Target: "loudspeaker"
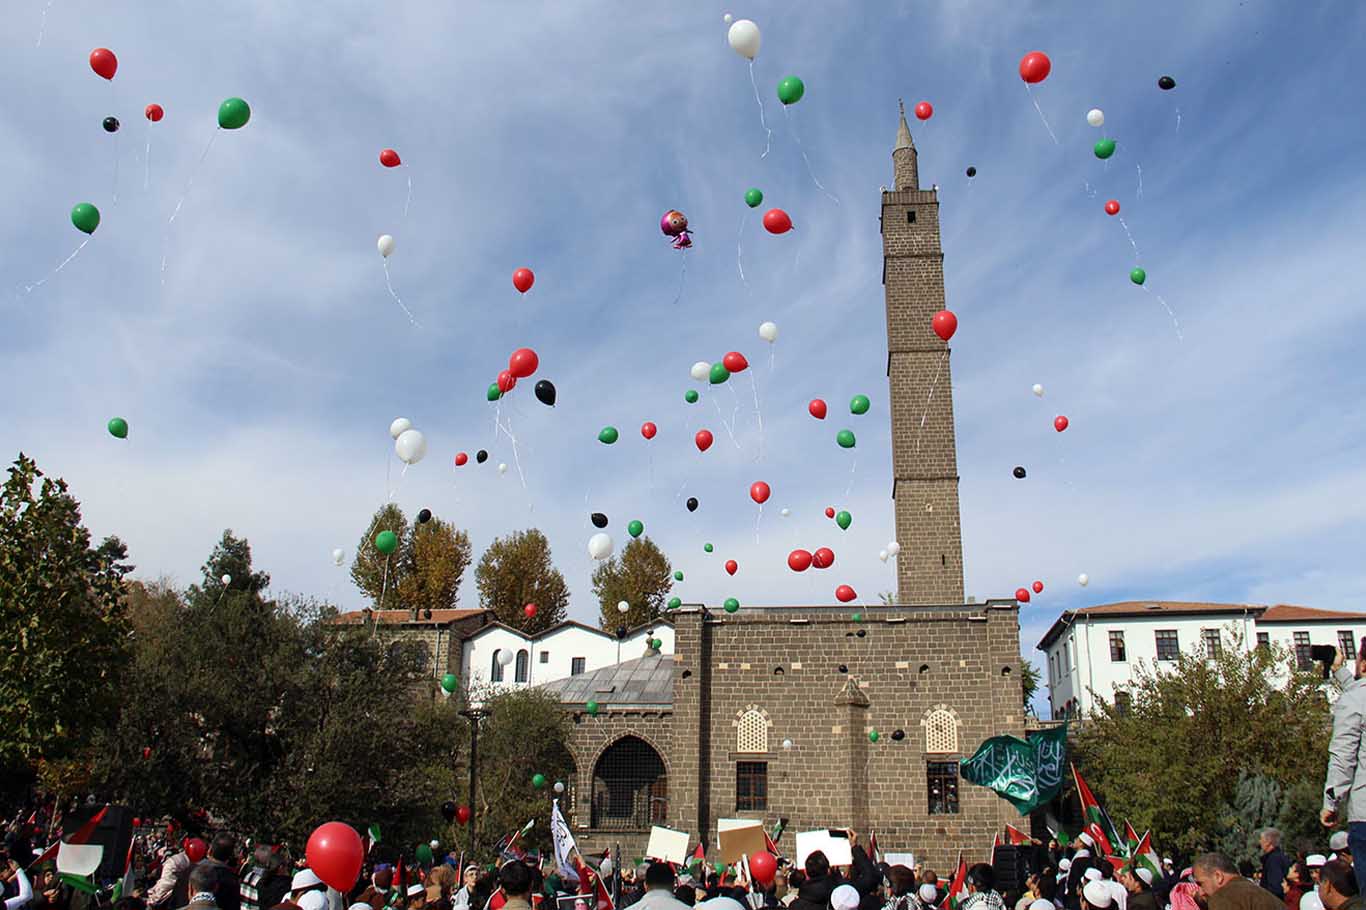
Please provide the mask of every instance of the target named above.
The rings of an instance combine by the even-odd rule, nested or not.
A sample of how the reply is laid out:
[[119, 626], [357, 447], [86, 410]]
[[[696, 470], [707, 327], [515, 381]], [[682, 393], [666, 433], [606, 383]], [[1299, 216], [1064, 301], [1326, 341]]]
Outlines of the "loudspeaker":
[[[100, 882], [116, 880], [122, 877], [133, 835], [132, 826], [133, 815], [127, 807], [110, 805], [87, 843], [103, 846], [101, 862], [95, 874], [96, 880]], [[62, 827], [68, 833], [75, 831], [90, 820], [101, 808], [97, 806], [85, 806], [65, 816]]]
[[1001, 845], [994, 848], [992, 858], [992, 866], [995, 879], [995, 890], [1002, 894], [1011, 893], [1018, 895], [1024, 890], [1027, 878], [1032, 872], [1033, 849], [1028, 845]]

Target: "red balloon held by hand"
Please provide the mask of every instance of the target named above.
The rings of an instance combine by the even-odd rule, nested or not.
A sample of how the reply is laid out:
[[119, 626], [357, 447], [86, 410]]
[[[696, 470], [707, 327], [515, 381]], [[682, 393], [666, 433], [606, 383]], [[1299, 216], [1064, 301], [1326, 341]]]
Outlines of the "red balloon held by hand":
[[1015, 595], [1016, 600], [1022, 603], [1028, 603], [1030, 600], [1030, 593], [1027, 588], [1021, 587], [1016, 590]]
[[505, 394], [511, 391], [515, 386], [518, 378], [509, 370], [504, 370], [499, 373], [497, 377], [497, 386], [500, 392]]
[[833, 519], [836, 514], [836, 510], [832, 507], [827, 507], [825, 510], [825, 514], [828, 519]]
[[1034, 593], [1037, 594], [1041, 593], [1044, 589], [1044, 585], [1042, 581], [1036, 579], [1031, 586]]
[[397, 152], [391, 148], [384, 148], [379, 155], [379, 160], [382, 165], [387, 168], [393, 168], [401, 165], [401, 159]]
[[1107, 214], [1111, 216], [1114, 216], [1118, 214], [1120, 210], [1120, 203], [1114, 199], [1110, 199], [1104, 205], [1104, 209]]
[[722, 361], [723, 364], [729, 372], [734, 373], [742, 372], [750, 366], [742, 353], [732, 351], [725, 354]]
[[790, 217], [784, 210], [775, 208], [766, 212], [763, 217], [763, 225], [770, 234], [783, 234], [792, 229], [792, 222]]
[[710, 448], [714, 441], [713, 435], [709, 430], [701, 429], [695, 435], [695, 443], [699, 451], [704, 452]]
[[657, 426], [653, 422], [647, 421], [642, 424], [641, 431], [641, 435], [647, 440], [653, 439], [657, 433]]
[[151, 747], [144, 747], [142, 751], [142, 756], [145, 761], [151, 759], [152, 751]]
[[144, 112], [146, 119], [152, 122], [159, 122], [164, 116], [164, 109], [160, 104], [154, 103], [147, 105]]
[[539, 359], [536, 353], [531, 348], [520, 348], [511, 355], [509, 361], [509, 370], [518, 378], [527, 378], [535, 373], [539, 365]]
[[941, 340], [948, 342], [956, 332], [958, 321], [954, 313], [946, 309], [936, 313], [932, 319], [932, 329]]
[[923, 121], [930, 119], [933, 114], [933, 107], [928, 101], [922, 101], [915, 105], [914, 111], [917, 118]]
[[1051, 62], [1047, 55], [1038, 51], [1032, 51], [1023, 56], [1019, 65], [1019, 73], [1022, 80], [1029, 84], [1036, 84], [1043, 81], [1051, 71]]
[[113, 51], [106, 48], [96, 48], [90, 53], [89, 63], [93, 71], [98, 75], [107, 80], [113, 80], [118, 67], [117, 58]]
[[1066, 430], [1069, 425], [1069, 421], [1067, 417], [1059, 414], [1055, 419], [1053, 423], [1055, 430], [1060, 433]]
[[457, 467], [466, 465], [468, 458], [468, 454], [462, 451], [457, 453], [454, 459], [454, 463]]
[[811, 415], [817, 419], [824, 420], [827, 414], [827, 406], [824, 400], [818, 398], [811, 400], [808, 406], [808, 410]]
[[456, 809], [456, 822], [463, 825], [468, 823], [471, 817], [471, 810], [466, 806], [461, 805]]
[[184, 844], [184, 850], [188, 858], [194, 863], [200, 862], [206, 857], [208, 850], [207, 844], [202, 838], [187, 838]]
[[773, 855], [765, 851], [758, 851], [748, 858], [750, 873], [755, 882], [765, 888], [773, 884], [777, 869], [777, 862]]
[[831, 549], [824, 547], [818, 549], [812, 554], [813, 560], [813, 565], [818, 569], [826, 569], [833, 565], [835, 560], [835, 554]]
[[854, 600], [857, 596], [855, 590], [850, 586], [846, 584], [841, 584], [835, 590], [835, 598], [842, 603], [846, 603]]
[[307, 865], [326, 885], [343, 893], [348, 893], [355, 884], [361, 870], [365, 852], [360, 836], [351, 826], [334, 820], [320, 826], [309, 836], [305, 850]]
[[732, 559], [725, 562], [725, 570], [729, 575], [734, 576], [738, 570], [738, 563]]
[[801, 549], [795, 549], [789, 553], [787, 561], [790, 569], [796, 572], [802, 572], [810, 568], [813, 563], [813, 554], [808, 551]]
[[524, 294], [533, 286], [535, 278], [533, 271], [527, 267], [523, 267], [515, 270], [512, 276], [512, 281], [515, 288], [520, 292]]
[[757, 504], [762, 504], [768, 500], [771, 494], [771, 490], [769, 484], [763, 481], [755, 481], [750, 488], [750, 496]]

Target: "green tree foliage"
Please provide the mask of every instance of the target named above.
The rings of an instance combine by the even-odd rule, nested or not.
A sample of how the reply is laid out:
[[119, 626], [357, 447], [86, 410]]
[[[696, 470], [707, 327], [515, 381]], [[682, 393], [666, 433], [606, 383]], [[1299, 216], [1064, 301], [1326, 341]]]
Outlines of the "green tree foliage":
[[[1213, 658], [1183, 652], [1175, 663], [1157, 673], [1140, 664], [1130, 689], [1131, 707], [1124, 714], [1102, 701], [1095, 715], [1077, 728], [1076, 751], [1079, 767], [1113, 819], [1127, 817], [1138, 831], [1151, 828], [1156, 848], [1187, 855], [1243, 840], [1251, 827], [1285, 815], [1286, 797], [1304, 802], [1298, 783], [1322, 785], [1331, 721], [1321, 681], [1315, 674], [1296, 671], [1289, 652], [1279, 647], [1245, 649], [1239, 641]], [[1315, 824], [1312, 798], [1302, 826]], [[1282, 811], [1270, 808], [1279, 799]]]
[[[493, 611], [500, 622], [533, 635], [560, 622], [565, 618], [568, 604], [568, 589], [562, 574], [553, 566], [549, 543], [544, 534], [535, 528], [495, 539], [482, 556], [475, 573], [482, 607]], [[523, 608], [530, 603], [537, 604], [537, 614], [528, 620]]]
[[1024, 708], [1029, 709], [1032, 700], [1040, 685], [1040, 676], [1038, 668], [1028, 659], [1021, 659], [1020, 676]]
[[[396, 504], [388, 503], [376, 512], [365, 535], [361, 538], [351, 570], [351, 577], [359, 589], [369, 597], [377, 609], [407, 609], [415, 619], [427, 610], [451, 609], [457, 605], [459, 585], [471, 560], [471, 547], [467, 533], [436, 517], [425, 523], [409, 523], [402, 510]], [[388, 555], [380, 553], [374, 545], [374, 537], [384, 530], [394, 531], [399, 540], [399, 549]]]
[[121, 669], [127, 660], [129, 627], [123, 605], [123, 578], [130, 570], [125, 546], [113, 536], [92, 548], [90, 534], [81, 523], [80, 507], [63, 481], [45, 477], [34, 461], [20, 454], [0, 492], [0, 642], [0, 777], [29, 773], [40, 759], [56, 761], [79, 754], [94, 732], [113, 721], [120, 698]]
[[[599, 563], [592, 575], [593, 590], [600, 603], [600, 626], [610, 631], [623, 624], [631, 628], [654, 621], [661, 613], [672, 584], [672, 567], [658, 546], [647, 537], [632, 539], [619, 554]], [[618, 611], [618, 604], [625, 600], [630, 606], [630, 611], [624, 614]]]

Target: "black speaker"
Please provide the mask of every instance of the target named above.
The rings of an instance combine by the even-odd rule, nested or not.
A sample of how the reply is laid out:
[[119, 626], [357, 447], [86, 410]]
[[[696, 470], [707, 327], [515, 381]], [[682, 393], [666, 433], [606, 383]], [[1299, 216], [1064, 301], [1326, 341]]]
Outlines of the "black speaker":
[[[97, 844], [103, 847], [101, 862], [95, 874], [95, 879], [101, 883], [122, 878], [133, 834], [132, 826], [133, 814], [127, 807], [110, 805], [87, 843], [92, 845]], [[101, 810], [99, 806], [83, 806], [65, 817], [62, 827], [68, 834], [75, 831], [85, 824]]]
[[1003, 894], [1011, 893], [1017, 896], [1023, 891], [1028, 877], [1032, 872], [1032, 847], [1028, 845], [1000, 845], [993, 848], [992, 863], [996, 891]]

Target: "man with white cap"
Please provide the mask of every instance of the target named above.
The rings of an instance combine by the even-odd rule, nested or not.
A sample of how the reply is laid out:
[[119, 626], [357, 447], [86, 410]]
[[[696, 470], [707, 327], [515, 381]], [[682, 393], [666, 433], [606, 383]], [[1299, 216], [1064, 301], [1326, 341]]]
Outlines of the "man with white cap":
[[1152, 891], [1153, 875], [1148, 867], [1136, 867], [1131, 865], [1123, 868], [1118, 874], [1118, 880], [1127, 891], [1126, 910], [1158, 910], [1156, 898]]
[[1094, 845], [1094, 841], [1090, 835], [1083, 831], [1076, 839], [1078, 846], [1072, 857], [1064, 893], [1065, 906], [1070, 910], [1080, 910], [1081, 890], [1085, 882], [1085, 872], [1095, 864], [1090, 852]]
[[312, 892], [325, 892], [325, 886], [319, 877], [310, 869], [306, 867], [293, 875], [290, 885], [289, 901], [302, 907], [301, 898], [306, 894]]
[[830, 905], [833, 910], [857, 910], [861, 900], [859, 893], [852, 885], [842, 884], [833, 889], [830, 898]]
[[1086, 881], [1081, 893], [1081, 904], [1082, 910], [1110, 910], [1114, 905], [1114, 895], [1104, 882], [1097, 878]]
[[1331, 835], [1329, 843], [1330, 850], [1335, 857], [1345, 862], [1349, 865], [1353, 865], [1352, 855], [1349, 846], [1349, 837], [1347, 831], [1336, 831]]
[[932, 910], [937, 906], [938, 900], [938, 890], [935, 885], [928, 883], [922, 883], [916, 891], [914, 904], [917, 910]]
[[991, 865], [986, 863], [978, 863], [968, 868], [965, 882], [969, 896], [960, 906], [960, 910], [1004, 910], [1004, 902], [1000, 894], [994, 889], [995, 881], [994, 871]]

